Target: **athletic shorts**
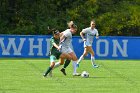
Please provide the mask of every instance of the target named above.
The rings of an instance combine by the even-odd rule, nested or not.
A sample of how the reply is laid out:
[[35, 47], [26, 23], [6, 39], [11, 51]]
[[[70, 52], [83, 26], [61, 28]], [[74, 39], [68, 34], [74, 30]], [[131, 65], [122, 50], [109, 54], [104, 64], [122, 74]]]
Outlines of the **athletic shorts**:
[[69, 47], [63, 47], [62, 45], [61, 50], [61, 52], [64, 53], [70, 53], [74, 51]]
[[84, 41], [84, 47], [91, 46], [93, 45], [88, 42]]
[[59, 58], [62, 53], [62, 52], [57, 51], [52, 53], [51, 52], [50, 58], [50, 62], [55, 62], [56, 59], [60, 59]]

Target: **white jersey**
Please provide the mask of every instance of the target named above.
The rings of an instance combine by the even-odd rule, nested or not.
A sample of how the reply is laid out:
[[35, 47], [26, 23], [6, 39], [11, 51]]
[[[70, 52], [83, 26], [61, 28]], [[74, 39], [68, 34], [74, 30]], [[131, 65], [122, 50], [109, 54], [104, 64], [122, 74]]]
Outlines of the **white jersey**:
[[71, 29], [69, 29], [65, 30], [64, 32], [62, 32], [65, 37], [63, 41], [62, 39], [61, 46], [62, 49], [61, 52], [68, 53], [69, 53], [73, 52], [72, 48], [71, 45], [72, 47], [71, 41], [72, 43], [72, 34], [70, 30]]
[[70, 30], [70, 29], [65, 30], [64, 32], [62, 32], [65, 37], [65, 39], [61, 41], [63, 42], [62, 45], [62, 46], [67, 47], [69, 47], [71, 45], [72, 39], [72, 34]]
[[88, 46], [92, 46], [94, 36], [96, 35], [97, 37], [99, 35], [98, 30], [94, 28], [92, 31], [91, 27], [89, 27], [82, 30], [82, 31], [85, 35], [86, 36], [86, 40], [85, 45]]

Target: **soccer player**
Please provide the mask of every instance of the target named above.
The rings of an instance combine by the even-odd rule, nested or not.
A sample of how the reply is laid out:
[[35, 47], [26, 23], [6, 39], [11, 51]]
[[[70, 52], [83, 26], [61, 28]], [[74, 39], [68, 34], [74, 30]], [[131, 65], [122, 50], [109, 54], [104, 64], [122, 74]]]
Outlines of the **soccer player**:
[[70, 61], [71, 57], [69, 54], [60, 52], [60, 46], [59, 48], [60, 38], [60, 34], [58, 30], [54, 30], [56, 31], [53, 31], [53, 36], [50, 41], [50, 65], [46, 71], [43, 75], [45, 78], [48, 74], [49, 72], [51, 77], [52, 76], [51, 71], [54, 67], [55, 65], [55, 60], [58, 59], [59, 59], [58, 65], [59, 64], [60, 65], [64, 64], [64, 59], [69, 59]]
[[[70, 63], [71, 60], [67, 59], [66, 60], [63, 67], [60, 71], [65, 75], [66, 75], [65, 69], [67, 68]], [[69, 29], [71, 29], [74, 24], [74, 22], [73, 21], [69, 21], [67, 24]]]
[[74, 71], [73, 72], [73, 76], [79, 76], [80, 74], [76, 72], [76, 69], [77, 59], [78, 61], [77, 57], [74, 52], [71, 48], [70, 46], [72, 45], [71, 40], [72, 42], [72, 34], [76, 33], [77, 29], [77, 26], [75, 24], [71, 24], [70, 27], [70, 29], [66, 29], [66, 30], [62, 32], [60, 39], [62, 51], [62, 53], [68, 53], [71, 57], [73, 61], [73, 67]]
[[86, 57], [89, 52], [91, 55], [91, 59], [92, 65], [94, 68], [98, 68], [99, 66], [95, 64], [95, 57], [93, 56], [95, 56], [94, 52], [92, 48], [93, 39], [96, 34], [96, 38], [98, 38], [99, 34], [98, 35], [98, 31], [95, 27], [95, 22], [93, 19], [90, 23], [90, 27], [83, 29], [80, 33], [80, 35], [84, 42], [84, 51], [80, 58], [79, 59], [77, 63], [77, 67], [79, 67], [79, 63], [80, 63], [83, 58], [84, 60], [85, 55]]

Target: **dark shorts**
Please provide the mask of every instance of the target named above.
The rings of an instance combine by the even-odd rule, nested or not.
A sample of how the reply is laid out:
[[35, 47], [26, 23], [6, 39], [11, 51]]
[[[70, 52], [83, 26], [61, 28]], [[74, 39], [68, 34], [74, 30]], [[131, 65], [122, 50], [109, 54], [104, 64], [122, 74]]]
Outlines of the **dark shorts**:
[[58, 60], [59, 58], [62, 53], [63, 52], [58, 51], [55, 51], [50, 53], [52, 55], [54, 55]]

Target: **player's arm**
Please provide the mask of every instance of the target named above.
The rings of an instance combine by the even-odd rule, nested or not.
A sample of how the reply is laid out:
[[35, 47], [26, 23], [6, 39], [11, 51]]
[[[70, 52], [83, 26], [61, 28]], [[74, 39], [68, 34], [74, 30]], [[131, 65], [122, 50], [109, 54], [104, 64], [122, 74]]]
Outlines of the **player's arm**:
[[66, 37], [62, 32], [60, 38], [60, 43], [62, 43], [65, 39]]
[[60, 47], [55, 43], [53, 43], [53, 46], [59, 50], [60, 50]]
[[86, 41], [85, 37], [84, 39], [84, 34], [82, 30], [80, 33], [80, 35], [83, 41]]
[[99, 34], [97, 29], [96, 35], [96, 39], [100, 38], [99, 37]]
[[52, 40], [52, 45], [59, 50], [60, 50], [59, 46], [53, 41], [55, 40]]

